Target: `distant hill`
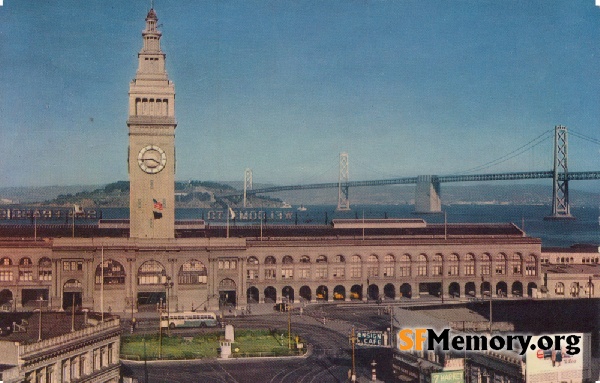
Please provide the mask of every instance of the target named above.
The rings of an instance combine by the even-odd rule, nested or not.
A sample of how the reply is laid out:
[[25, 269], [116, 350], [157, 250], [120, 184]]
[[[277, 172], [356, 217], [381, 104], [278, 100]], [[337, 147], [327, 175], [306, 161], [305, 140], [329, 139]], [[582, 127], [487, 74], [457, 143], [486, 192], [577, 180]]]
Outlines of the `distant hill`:
[[[77, 203], [85, 207], [118, 206], [129, 206], [129, 184], [126, 180], [105, 185], [90, 185], [0, 188], [0, 204], [16, 203], [27, 204], [39, 204], [67, 206]], [[498, 183], [496, 184], [472, 184], [468, 185], [442, 184], [441, 196], [444, 204], [486, 204], [549, 205], [552, 201], [552, 192], [551, 185], [533, 184], [514, 184]], [[209, 207], [218, 205], [219, 196], [230, 194], [240, 193], [244, 185], [240, 182], [185, 181], [176, 183], [177, 207]], [[415, 186], [406, 185], [354, 188], [350, 189], [350, 204], [414, 204]], [[253, 206], [280, 206], [283, 201], [296, 205], [337, 205], [338, 189], [321, 189], [317, 190], [289, 191], [254, 197]], [[570, 201], [573, 206], [592, 206], [596, 207], [600, 205], [600, 194], [570, 188]], [[240, 198], [226, 202], [232, 206], [241, 206], [242, 202]], [[272, 186], [268, 184], [254, 184], [255, 189]]]

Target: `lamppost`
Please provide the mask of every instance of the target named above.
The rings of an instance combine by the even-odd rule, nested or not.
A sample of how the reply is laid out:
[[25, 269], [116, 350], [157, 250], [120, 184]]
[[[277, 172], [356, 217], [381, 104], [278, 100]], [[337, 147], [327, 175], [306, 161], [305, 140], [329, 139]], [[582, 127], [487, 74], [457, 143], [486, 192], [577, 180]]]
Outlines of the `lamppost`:
[[[489, 292], [489, 329], [490, 335], [492, 332], [492, 322], [493, 324], [492, 315], [492, 288], [491, 277], [490, 275]], [[485, 281], [483, 275], [482, 276], [482, 283], [486, 282]], [[482, 297], [483, 295], [483, 288], [482, 290]]]
[[291, 318], [292, 304], [290, 299], [290, 295], [286, 295], [287, 301], [288, 301], [286, 306], [285, 306], [288, 312], [288, 349], [291, 350]]
[[166, 277], [166, 281], [164, 284], [166, 292], [167, 308], [167, 335], [170, 336], [170, 295], [169, 293], [172, 288], [174, 284], [171, 280], [171, 279], [170, 275]]
[[351, 377], [350, 377], [352, 382], [356, 382], [356, 378], [355, 359], [355, 344], [357, 340], [357, 338], [355, 335], [355, 330], [353, 326], [351, 335], [349, 339], [351, 343], [352, 347], [352, 362]]
[[[163, 304], [163, 300], [161, 297], [159, 300], [159, 349], [159, 359], [161, 359], [162, 353], [162, 320]], [[167, 319], [167, 329], [168, 327], [168, 317]]]
[[38, 341], [39, 343], [42, 339], [42, 302], [44, 302], [43, 296], [40, 295], [38, 300], [39, 306], [39, 317], [38, 336]]

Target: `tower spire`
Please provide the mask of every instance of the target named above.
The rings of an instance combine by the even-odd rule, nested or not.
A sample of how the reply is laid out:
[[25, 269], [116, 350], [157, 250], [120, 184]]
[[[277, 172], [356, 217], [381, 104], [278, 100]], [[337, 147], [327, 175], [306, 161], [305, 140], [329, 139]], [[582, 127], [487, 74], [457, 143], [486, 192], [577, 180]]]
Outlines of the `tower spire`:
[[173, 83], [169, 80], [165, 67], [165, 56], [160, 47], [161, 32], [157, 28], [158, 17], [152, 7], [145, 18], [146, 26], [142, 32], [143, 46], [138, 55], [138, 69], [135, 77], [130, 84], [129, 97], [129, 117], [127, 123], [129, 130], [129, 167], [130, 189], [130, 236], [136, 238], [174, 238], [174, 213], [175, 131], [176, 125], [174, 105], [175, 101], [175, 92]]

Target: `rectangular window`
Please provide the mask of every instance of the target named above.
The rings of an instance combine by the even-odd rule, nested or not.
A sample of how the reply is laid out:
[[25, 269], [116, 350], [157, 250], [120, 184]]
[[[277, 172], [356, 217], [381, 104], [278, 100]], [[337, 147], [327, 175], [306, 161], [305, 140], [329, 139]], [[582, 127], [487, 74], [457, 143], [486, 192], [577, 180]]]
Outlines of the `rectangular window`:
[[505, 274], [505, 269], [504, 265], [500, 264], [501, 265], [496, 265], [495, 272], [497, 275], [501, 275]]
[[33, 272], [30, 270], [20, 270], [19, 273], [19, 280], [22, 281], [32, 281], [33, 279]]
[[258, 270], [255, 270], [247, 269], [247, 279], [258, 279]]
[[13, 272], [11, 271], [0, 271], [0, 281], [12, 281], [13, 277]]
[[83, 269], [83, 262], [81, 261], [63, 261], [63, 270], [66, 271], [82, 271]]
[[448, 268], [448, 275], [458, 275], [458, 265], [450, 265]]
[[410, 266], [399, 267], [399, 276], [403, 277], [406, 276], [410, 276]]
[[300, 269], [299, 272], [299, 278], [302, 279], [309, 279], [310, 277], [310, 269]]
[[276, 279], [276, 269], [265, 269], [265, 279]]
[[353, 278], [360, 278], [361, 276], [362, 267], [359, 265], [357, 266], [352, 266], [350, 272], [351, 272], [350, 277]]
[[293, 278], [293, 269], [282, 269], [282, 278], [285, 279], [289, 279]]
[[375, 266], [373, 267], [368, 267], [367, 270], [367, 276], [370, 277], [378, 277], [379, 275], [379, 267]]
[[345, 276], [345, 269], [342, 267], [335, 267], [333, 270], [333, 277], [336, 278], [344, 278]]
[[465, 265], [464, 270], [465, 275], [474, 275], [474, 265], [472, 264], [468, 264], [470, 265]]
[[237, 267], [237, 260], [230, 260], [224, 259], [226, 260], [219, 260], [218, 262], [218, 266], [219, 270], [235, 270]]
[[437, 266], [432, 266], [432, 275], [436, 275], [437, 276], [442, 275], [442, 266], [440, 265], [435, 265]]
[[315, 271], [315, 277], [318, 279], [326, 279], [327, 277], [327, 269], [325, 268], [317, 268]]
[[426, 276], [427, 274], [427, 266], [425, 265], [419, 265], [417, 268], [417, 275], [420, 276]]
[[394, 267], [392, 266], [387, 266], [385, 267], [384, 268], [384, 277], [393, 277], [394, 275]]
[[44, 281], [51, 281], [52, 279], [52, 271], [50, 270], [40, 270], [39, 273], [39, 280]]
[[481, 265], [481, 274], [484, 275], [489, 275], [490, 273], [490, 265], [488, 264], [485, 264]]

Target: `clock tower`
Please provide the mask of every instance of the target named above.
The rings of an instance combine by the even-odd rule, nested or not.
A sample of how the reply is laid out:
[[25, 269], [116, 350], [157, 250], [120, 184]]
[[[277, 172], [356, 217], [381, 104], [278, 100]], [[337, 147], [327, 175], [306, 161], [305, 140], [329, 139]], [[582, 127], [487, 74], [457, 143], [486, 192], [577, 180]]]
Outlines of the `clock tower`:
[[128, 164], [130, 187], [130, 238], [174, 238], [175, 208], [174, 204], [175, 174], [175, 131], [176, 125], [174, 104], [175, 98], [174, 84], [169, 80], [165, 67], [165, 55], [161, 50], [160, 43], [161, 33], [157, 28], [158, 19], [155, 10], [151, 8], [146, 17], [146, 27], [142, 32], [143, 46], [138, 55], [138, 68], [135, 78], [131, 81], [129, 91], [129, 116], [127, 122], [129, 133]]

